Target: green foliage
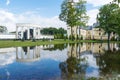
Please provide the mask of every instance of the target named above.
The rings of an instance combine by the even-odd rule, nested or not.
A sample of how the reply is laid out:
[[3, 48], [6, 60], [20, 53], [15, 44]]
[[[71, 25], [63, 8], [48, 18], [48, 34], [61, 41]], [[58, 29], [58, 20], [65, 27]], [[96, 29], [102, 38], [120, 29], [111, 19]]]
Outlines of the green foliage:
[[81, 36], [81, 40], [83, 40], [83, 36]]
[[0, 26], [0, 33], [6, 33], [7, 31], [7, 27], [3, 26]]
[[86, 1], [82, 0], [80, 0], [77, 2], [73, 2], [73, 0], [72, 1], [68, 0], [64, 0], [61, 6], [61, 12], [59, 16], [59, 19], [62, 21], [66, 22], [66, 23], [70, 28], [71, 26], [71, 35], [73, 35], [72, 31], [73, 33], [72, 27], [83, 26], [85, 26], [87, 22], [88, 18], [88, 16], [86, 14], [86, 6], [85, 8]]
[[64, 34], [67, 34], [67, 31], [65, 29], [61, 28], [58, 28], [60, 29], [49, 27], [51, 28], [45, 28], [42, 30], [41, 31], [42, 34], [45, 35], [54, 35], [54, 38], [57, 39], [64, 39]]
[[59, 16], [60, 20], [66, 22], [68, 26], [72, 27], [77, 26], [84, 26], [86, 24], [88, 17], [87, 15], [86, 17], [86, 6], [85, 8], [86, 1], [82, 0], [77, 1], [79, 2], [73, 3], [75, 2], [71, 2], [68, 0], [64, 0], [61, 6], [61, 14]]
[[53, 36], [55, 37], [53, 38], [58, 39], [64, 39], [64, 35], [62, 34], [57, 34]]
[[120, 0], [113, 0], [113, 2], [117, 2], [119, 5], [120, 1]]
[[49, 27], [51, 28], [45, 28], [41, 30], [41, 33], [45, 35], [49, 35], [62, 34], [66, 34], [68, 32], [62, 28], [56, 29], [58, 28]]
[[118, 22], [116, 16], [117, 18], [116, 14], [118, 14], [116, 12], [118, 11], [119, 7], [118, 5], [114, 3], [109, 3], [111, 4], [107, 4], [103, 6], [99, 9], [99, 13], [97, 17], [97, 18], [99, 25], [98, 27], [103, 29], [105, 32], [106, 33], [108, 34], [108, 40], [109, 42], [110, 38], [111, 33], [116, 31], [116, 27], [118, 27]]
[[75, 36], [74, 35], [70, 35], [69, 38], [71, 40], [75, 40]]

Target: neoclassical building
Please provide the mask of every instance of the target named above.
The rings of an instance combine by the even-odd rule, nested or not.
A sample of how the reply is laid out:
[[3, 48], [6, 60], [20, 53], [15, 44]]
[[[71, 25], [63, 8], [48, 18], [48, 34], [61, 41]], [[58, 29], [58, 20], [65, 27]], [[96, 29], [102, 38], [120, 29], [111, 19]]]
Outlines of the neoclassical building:
[[45, 38], [50, 39], [54, 39], [54, 36], [46, 35], [42, 35], [40, 31], [42, 28], [41, 26], [37, 24], [25, 23], [17, 23], [16, 26], [16, 39], [24, 39], [22, 38], [27, 39], [41, 39]]
[[29, 39], [33, 39], [31, 38], [39, 39], [39, 38], [41, 34], [40, 35], [40, 30], [41, 28], [39, 27], [42, 27], [36, 24], [32, 24], [28, 23], [30, 24], [26, 23], [17, 23], [16, 26], [16, 39], [24, 39], [22, 38]]

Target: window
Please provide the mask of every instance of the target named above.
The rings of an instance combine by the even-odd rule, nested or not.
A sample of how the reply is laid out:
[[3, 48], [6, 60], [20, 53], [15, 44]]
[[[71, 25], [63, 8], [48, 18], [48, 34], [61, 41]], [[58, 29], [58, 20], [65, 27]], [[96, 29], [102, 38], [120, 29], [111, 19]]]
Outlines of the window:
[[101, 35], [101, 33], [98, 34]]
[[101, 29], [98, 30], [101, 31]]

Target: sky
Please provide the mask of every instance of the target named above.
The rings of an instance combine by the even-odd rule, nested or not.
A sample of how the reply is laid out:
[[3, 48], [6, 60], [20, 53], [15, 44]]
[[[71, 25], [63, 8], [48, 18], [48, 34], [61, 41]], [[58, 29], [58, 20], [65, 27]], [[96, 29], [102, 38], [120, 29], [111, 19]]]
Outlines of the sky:
[[[16, 27], [16, 23], [28, 23], [39, 24], [42, 28], [45, 27], [54, 27], [58, 28], [62, 27], [66, 29], [67, 29], [66, 23], [59, 20], [59, 18], [58, 18], [61, 11], [61, 5], [63, 1], [64, 0], [0, 0], [0, 25], [5, 26], [7, 27], [9, 32], [14, 31], [15, 31]], [[113, 0], [86, 0], [87, 2], [86, 6], [87, 12], [87, 14], [90, 18], [88, 22], [88, 25], [91, 25], [96, 22], [96, 16], [99, 12], [99, 8], [103, 5], [108, 3], [112, 1]], [[76, 1], [78, 0], [74, 0]]]

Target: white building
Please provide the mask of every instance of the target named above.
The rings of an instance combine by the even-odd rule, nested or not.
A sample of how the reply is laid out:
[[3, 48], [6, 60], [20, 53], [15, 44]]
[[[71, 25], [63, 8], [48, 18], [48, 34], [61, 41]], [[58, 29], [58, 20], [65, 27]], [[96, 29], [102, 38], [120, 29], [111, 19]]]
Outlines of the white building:
[[17, 23], [16, 26], [16, 39], [24, 39], [22, 38], [27, 39], [44, 39], [42, 38], [49, 39], [54, 39], [54, 36], [46, 35], [42, 35], [40, 32], [41, 28], [42, 29], [40, 25], [27, 23]]

